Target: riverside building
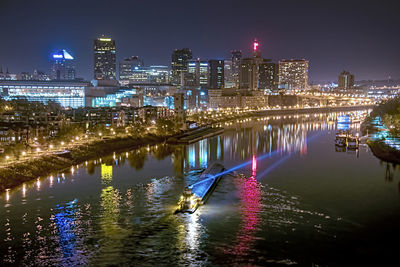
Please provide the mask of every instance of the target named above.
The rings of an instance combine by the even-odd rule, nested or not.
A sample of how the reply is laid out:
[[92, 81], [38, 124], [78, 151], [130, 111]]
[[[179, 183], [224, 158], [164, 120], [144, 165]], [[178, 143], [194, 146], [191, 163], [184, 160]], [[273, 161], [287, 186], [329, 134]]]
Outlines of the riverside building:
[[279, 61], [279, 88], [287, 90], [306, 90], [308, 87], [308, 72], [309, 62], [304, 59], [296, 60], [292, 59], [290, 60], [283, 60]]

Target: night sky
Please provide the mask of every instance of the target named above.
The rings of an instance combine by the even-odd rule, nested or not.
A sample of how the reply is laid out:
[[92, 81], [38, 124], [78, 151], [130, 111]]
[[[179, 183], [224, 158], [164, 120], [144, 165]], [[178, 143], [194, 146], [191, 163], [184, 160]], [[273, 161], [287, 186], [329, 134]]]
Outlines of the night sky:
[[277, 61], [284, 58], [305, 58], [310, 60], [310, 81], [336, 80], [338, 73], [345, 69], [356, 75], [356, 80], [367, 79], [375, 79], [400, 78], [400, 32], [399, 5], [394, 1], [303, 1], [299, 0], [229, 1], [212, 0], [186, 1], [80, 0], [61, 1], [53, 0], [0, 0], [0, 66], [9, 68], [11, 73], [18, 73], [22, 71], [32, 72], [34, 68], [48, 72], [50, 67], [50, 54], [55, 50], [64, 48], [76, 58], [77, 75], [91, 80], [93, 76], [93, 39], [102, 34], [109, 35], [117, 41], [117, 60], [133, 55], [141, 56], [146, 65], [155, 64], [170, 65], [171, 53], [174, 48], [190, 47], [195, 57], [205, 59], [229, 57], [230, 49], [241, 49], [245, 55], [250, 52], [252, 39], [256, 37], [259, 41], [263, 57]]

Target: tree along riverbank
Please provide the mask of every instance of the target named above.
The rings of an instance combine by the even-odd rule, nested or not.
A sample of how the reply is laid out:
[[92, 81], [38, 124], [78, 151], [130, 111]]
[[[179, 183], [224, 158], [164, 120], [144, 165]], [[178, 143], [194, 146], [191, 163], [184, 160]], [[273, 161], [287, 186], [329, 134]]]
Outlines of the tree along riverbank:
[[388, 146], [383, 143], [378, 141], [368, 140], [367, 144], [368, 144], [373, 154], [378, 158], [384, 161], [397, 164], [400, 164], [400, 151], [399, 151]]
[[399, 138], [400, 134], [400, 98], [394, 98], [386, 101], [373, 108], [372, 112], [370, 114], [361, 125], [361, 130], [363, 135], [371, 135], [376, 137], [370, 138], [367, 143], [375, 156], [381, 160], [397, 164], [400, 164], [400, 150], [393, 146], [388, 145], [385, 141], [386, 139], [390, 139], [394, 140]]

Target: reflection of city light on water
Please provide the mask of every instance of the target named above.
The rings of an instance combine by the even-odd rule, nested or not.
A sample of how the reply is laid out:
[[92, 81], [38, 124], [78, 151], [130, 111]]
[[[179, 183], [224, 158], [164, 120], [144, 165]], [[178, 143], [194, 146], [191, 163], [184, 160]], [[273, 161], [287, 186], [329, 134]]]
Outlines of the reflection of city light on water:
[[5, 197], [7, 203], [10, 199], [10, 192], [9, 194], [10, 189], [6, 189], [6, 192]]
[[105, 164], [102, 164], [101, 167], [101, 178], [102, 182], [107, 183], [111, 181], [112, 181], [113, 175], [113, 166], [111, 165], [109, 166]]
[[186, 241], [190, 249], [194, 250], [198, 248], [199, 246], [199, 231], [200, 225], [198, 221], [199, 219], [199, 215], [200, 214], [196, 213], [195, 214], [191, 214], [186, 217], [187, 232]]
[[22, 197], [25, 198], [26, 196], [26, 186], [25, 182], [22, 186]]
[[255, 177], [257, 169], [257, 158], [253, 154], [252, 165], [252, 171], [253, 176], [247, 178], [243, 176], [239, 176], [235, 181], [239, 189], [239, 193], [241, 201], [240, 209], [242, 216], [242, 221], [240, 225], [240, 229], [237, 234], [236, 243], [232, 250], [228, 250], [228, 253], [239, 255], [244, 255], [250, 248], [255, 238], [253, 233], [257, 230], [257, 226], [259, 223], [259, 217], [258, 215], [261, 210], [261, 191], [259, 187], [260, 186], [258, 182]]
[[41, 182], [39, 178], [38, 177], [36, 184], [37, 191], [38, 190], [40, 190], [41, 184]]
[[[279, 165], [296, 153], [292, 153], [283, 157], [269, 166], [265, 171], [256, 177], [261, 178], [274, 169]], [[253, 159], [248, 161], [247, 161], [232, 167], [220, 173], [215, 175], [214, 177], [218, 177], [232, 172], [243, 168], [248, 165], [253, 164]], [[269, 158], [275, 155], [280, 154], [281, 150], [277, 150], [273, 151], [257, 157], [258, 161]], [[311, 141], [321, 134], [322, 133], [318, 133], [308, 138], [308, 141]]]
[[53, 180], [54, 180], [53, 176], [50, 176], [49, 179], [50, 185], [50, 189], [53, 185]]

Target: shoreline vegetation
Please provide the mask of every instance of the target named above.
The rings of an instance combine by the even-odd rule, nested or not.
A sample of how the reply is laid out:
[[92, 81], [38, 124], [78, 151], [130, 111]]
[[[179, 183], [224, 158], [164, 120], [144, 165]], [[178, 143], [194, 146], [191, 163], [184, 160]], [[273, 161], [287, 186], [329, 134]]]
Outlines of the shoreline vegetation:
[[[396, 164], [400, 164], [400, 150], [390, 146], [383, 141], [388, 138], [400, 138], [400, 98], [393, 98], [382, 103], [373, 108], [373, 110], [369, 116], [365, 119], [361, 126], [362, 135], [378, 134], [379, 138], [369, 138], [367, 143], [375, 157], [384, 161]], [[378, 119], [381, 125], [375, 125]]]
[[394, 149], [386, 145], [381, 142], [369, 140], [367, 143], [375, 157], [379, 159], [387, 162], [396, 164], [400, 164], [400, 151]]
[[215, 117], [209, 120], [202, 130], [194, 130], [192, 129], [172, 134], [166, 131], [162, 134], [158, 135], [151, 133], [138, 137], [130, 136], [117, 136], [93, 141], [89, 143], [78, 145], [80, 146], [66, 147], [70, 152], [65, 154], [46, 153], [38, 157], [14, 162], [0, 168], [0, 194], [4, 191], [21, 185], [26, 182], [58, 172], [62, 171], [71, 167], [96, 158], [100, 156], [106, 156], [114, 152], [118, 151], [122, 152], [149, 145], [153, 145], [165, 142], [172, 144], [186, 144], [196, 140], [205, 138], [222, 133], [223, 128], [211, 128], [209, 125], [237, 119], [265, 115], [305, 114], [318, 112], [323, 113], [358, 110], [363, 109], [372, 108], [372, 106], [348, 106], [346, 107], [325, 108], [305, 110], [278, 110], [256, 111], [238, 114], [227, 118], [225, 116]]

